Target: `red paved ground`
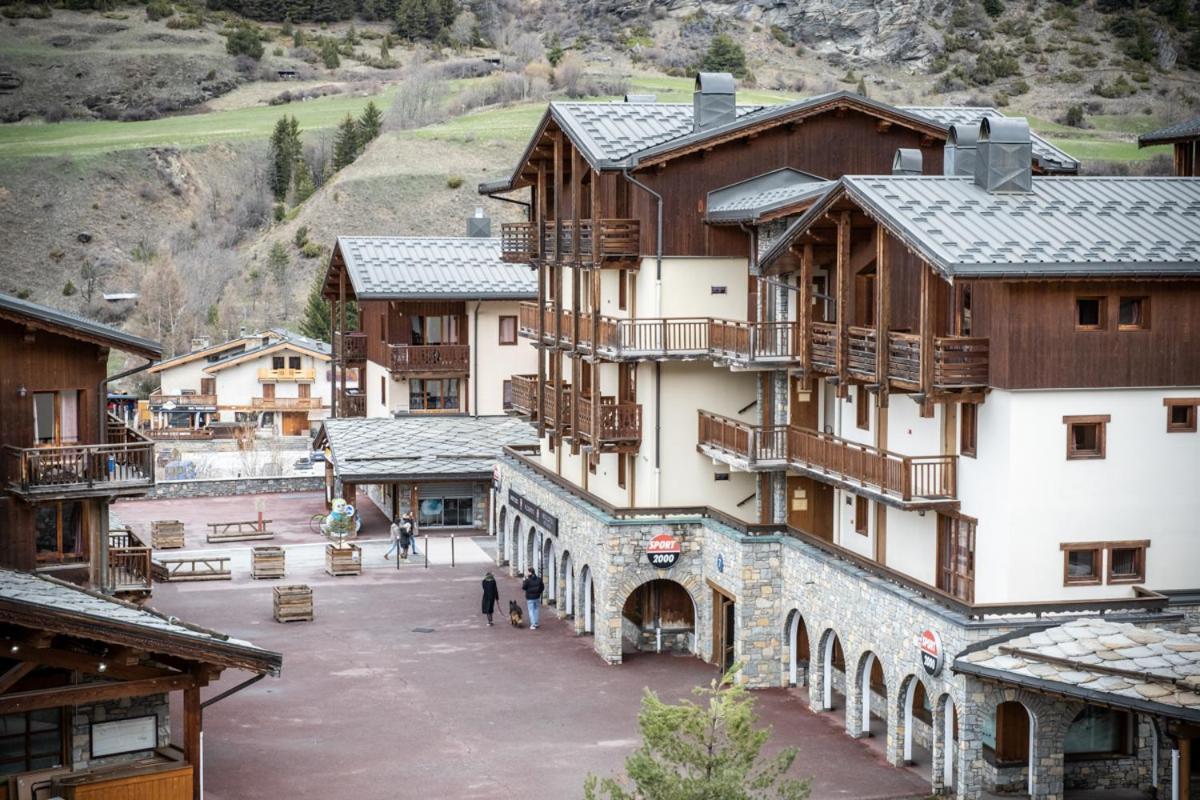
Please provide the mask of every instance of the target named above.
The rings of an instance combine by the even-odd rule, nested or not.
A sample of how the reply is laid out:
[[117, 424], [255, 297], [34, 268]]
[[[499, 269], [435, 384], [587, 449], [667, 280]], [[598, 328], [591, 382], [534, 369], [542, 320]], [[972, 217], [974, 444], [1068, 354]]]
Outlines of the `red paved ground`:
[[[481, 567], [420, 567], [413, 563], [400, 570], [373, 569], [359, 577], [288, 576], [288, 582], [308, 581], [315, 589], [317, 621], [282, 625], [271, 621], [271, 582], [254, 582], [240, 575], [232, 582], [155, 585], [152, 606], [284, 653], [283, 677], [265, 680], [205, 710], [205, 784], [207, 800], [263, 798], [536, 798], [548, 800], [579, 797], [586, 772], [615, 773], [637, 741], [636, 714], [643, 686], [673, 699], [712, 679], [712, 668], [693, 658], [635, 655], [620, 667], [605, 666], [593, 653], [588, 638], [579, 638], [547, 612], [541, 631], [484, 626], [478, 613]], [[800, 748], [794, 773], [814, 776], [813, 798], [874, 798], [925, 796], [929, 786], [911, 771], [891, 768], [865, 743], [846, 738], [837, 719], [811, 714], [797, 693], [777, 690], [758, 693], [761, 718], [774, 727], [773, 748], [792, 743]], [[313, 513], [293, 494], [282, 502], [300, 520]], [[209, 698], [244, 678], [231, 673], [204, 693]], [[503, 600], [518, 597], [516, 581], [500, 576]], [[134, 504], [126, 503], [117, 512], [132, 522]], [[181, 516], [152, 509], [152, 518]]]

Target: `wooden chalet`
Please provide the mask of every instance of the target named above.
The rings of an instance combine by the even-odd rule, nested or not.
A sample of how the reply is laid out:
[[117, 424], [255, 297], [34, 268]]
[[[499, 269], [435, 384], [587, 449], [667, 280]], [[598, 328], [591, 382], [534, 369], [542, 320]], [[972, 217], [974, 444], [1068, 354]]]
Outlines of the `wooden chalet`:
[[1154, 145], [1173, 145], [1173, 154], [1174, 174], [1179, 177], [1200, 177], [1200, 114], [1161, 129], [1139, 136], [1138, 141], [1139, 148]]

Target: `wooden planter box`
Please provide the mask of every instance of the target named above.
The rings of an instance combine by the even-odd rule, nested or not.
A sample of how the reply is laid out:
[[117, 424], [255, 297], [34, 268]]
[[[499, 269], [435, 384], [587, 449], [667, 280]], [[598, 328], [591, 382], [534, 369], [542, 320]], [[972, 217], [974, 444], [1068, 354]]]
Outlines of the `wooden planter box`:
[[282, 547], [274, 546], [258, 546], [252, 548], [252, 577], [256, 579], [267, 578], [281, 578], [285, 576], [285, 552]]
[[312, 621], [314, 617], [313, 596], [311, 586], [301, 585], [290, 585], [278, 586], [273, 589], [273, 607], [274, 619], [278, 622], [303, 621]]
[[159, 520], [151, 522], [151, 546], [155, 549], [180, 549], [185, 547], [185, 539], [184, 522], [177, 520]]
[[325, 568], [327, 573], [334, 576], [355, 575], [361, 574], [362, 568], [362, 559], [360, 547], [351, 543], [339, 548], [331, 544], [326, 546], [326, 564]]

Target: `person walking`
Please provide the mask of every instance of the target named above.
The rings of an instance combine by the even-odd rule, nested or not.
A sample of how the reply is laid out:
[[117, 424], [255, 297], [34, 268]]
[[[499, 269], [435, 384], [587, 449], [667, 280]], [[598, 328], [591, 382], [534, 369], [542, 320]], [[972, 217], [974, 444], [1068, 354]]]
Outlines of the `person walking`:
[[499, 606], [499, 599], [498, 586], [492, 572], [488, 571], [482, 581], [482, 612], [486, 618], [488, 627], [493, 625], [493, 614]]
[[545, 588], [542, 580], [536, 573], [534, 569], [530, 566], [527, 576], [521, 585], [524, 592], [530, 617], [530, 630], [538, 629], [540, 600]]
[[417, 533], [413, 518], [412, 511], [404, 513], [403, 519], [409, 528], [411, 536], [411, 550], [413, 555], [417, 556], [421, 555], [417, 548]]
[[411, 521], [407, 516], [401, 521], [399, 537], [400, 555], [401, 559], [408, 560], [409, 550], [413, 543], [414, 539]]
[[401, 520], [397, 518], [392, 520], [392, 523], [389, 528], [389, 537], [390, 545], [384, 556], [384, 560], [390, 560], [392, 553], [397, 551], [400, 546], [400, 539], [402, 527]]

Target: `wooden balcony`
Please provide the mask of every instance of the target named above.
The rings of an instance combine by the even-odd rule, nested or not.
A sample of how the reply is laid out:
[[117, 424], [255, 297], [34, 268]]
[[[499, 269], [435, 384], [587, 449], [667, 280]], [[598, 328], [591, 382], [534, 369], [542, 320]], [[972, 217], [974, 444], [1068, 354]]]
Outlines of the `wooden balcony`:
[[[542, 409], [542, 417], [546, 427], [564, 433], [570, 428], [571, 418], [571, 385], [566, 383], [562, 385], [559, 407], [559, 414], [555, 414], [555, 392], [552, 384], [546, 383], [544, 389]], [[533, 402], [536, 406], [536, 396]]]
[[[580, 220], [579, 225], [579, 251], [575, 253], [574, 221], [567, 220], [556, 226], [553, 221], [547, 221], [541, 236], [541, 253], [543, 258], [553, 259], [556, 252], [560, 263], [577, 259], [590, 261], [595, 259], [601, 262], [601, 266], [612, 266], [627, 269], [636, 269], [640, 250], [640, 222], [634, 219], [604, 219], [599, 222], [599, 236], [595, 235], [595, 226], [591, 220]], [[554, 250], [556, 230], [558, 237], [558, 250]]]
[[[367, 337], [365, 332], [357, 331], [343, 333], [339, 332], [334, 333], [333, 349], [334, 359], [348, 364], [365, 362], [367, 357]], [[342, 348], [344, 339], [345, 348], [344, 355]]]
[[812, 322], [810, 326], [811, 356], [811, 363], [810, 368], [814, 371], [829, 374], [836, 374], [837, 367], [836, 363], [837, 331], [836, 324], [823, 322]]
[[[581, 398], [578, 413], [578, 429], [575, 433], [581, 441], [590, 443], [594, 446], [606, 450], [635, 448], [640, 442], [642, 434], [642, 405], [634, 403], [620, 403], [603, 399], [598, 402], [588, 398]], [[598, 430], [598, 439], [593, 441], [593, 429]]]
[[915, 507], [956, 502], [956, 478], [957, 456], [908, 456], [857, 443], [834, 435], [795, 426], [756, 426], [709, 412], [699, 411], [698, 447], [705, 454], [734, 466], [750, 470], [790, 469], [854, 492], [867, 495], [899, 507]]
[[538, 257], [536, 227], [534, 223], [528, 222], [517, 223], [502, 223], [501, 228], [501, 252], [502, 260], [511, 263], [526, 263]]
[[139, 539], [131, 530], [127, 529], [109, 530], [109, 540], [106, 589], [118, 593], [150, 593], [152, 589], [152, 549]]
[[799, 361], [797, 334], [799, 329], [798, 323], [788, 321], [760, 322], [755, 323], [714, 319], [709, 322], [709, 348], [713, 357], [728, 361], [737, 366], [784, 366]]
[[470, 369], [470, 345], [449, 344], [429, 345], [397, 345], [393, 344], [388, 346], [391, 373], [399, 376], [418, 375], [459, 375], [468, 373]]
[[150, 438], [156, 440], [209, 440], [214, 438], [214, 432], [212, 428], [174, 428], [173, 427], [150, 429], [147, 433]]
[[347, 391], [340, 396], [338, 404], [338, 417], [366, 417], [366, 397], [364, 393]]
[[80, 444], [26, 448], [18, 448], [6, 445], [3, 449], [4, 482], [7, 490], [28, 499], [71, 498], [111, 495], [140, 495], [154, 485], [154, 443], [132, 432], [130, 440], [109, 444]]
[[848, 330], [847, 353], [847, 371], [851, 377], [860, 380], [874, 382], [876, 377], [878, 355], [877, 340], [877, 334], [876, 329], [856, 326], [850, 326]]
[[512, 412], [534, 418], [537, 402], [537, 376], [527, 374], [511, 375], [512, 389]]
[[[974, 337], [935, 337], [933, 341], [932, 388], [937, 391], [950, 391], [958, 389], [981, 388], [987, 386], [989, 375], [989, 339]], [[888, 376], [890, 380], [908, 388], [919, 388], [921, 383], [920, 369], [922, 344], [920, 335], [889, 332], [889, 353]]]
[[258, 373], [258, 381], [263, 382], [315, 382], [316, 374], [315, 368], [280, 368], [276, 369], [268, 368], [259, 368]]
[[218, 400], [216, 394], [186, 393], [166, 395], [154, 391], [149, 398], [149, 405], [151, 409], [156, 410], [169, 403], [176, 407], [187, 406], [216, 407]]
[[255, 410], [290, 411], [295, 411], [319, 409], [323, 407], [322, 397], [275, 397], [271, 398], [253, 397], [251, 401], [251, 407]]

